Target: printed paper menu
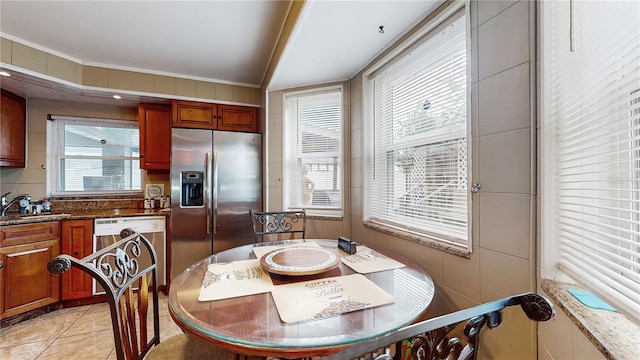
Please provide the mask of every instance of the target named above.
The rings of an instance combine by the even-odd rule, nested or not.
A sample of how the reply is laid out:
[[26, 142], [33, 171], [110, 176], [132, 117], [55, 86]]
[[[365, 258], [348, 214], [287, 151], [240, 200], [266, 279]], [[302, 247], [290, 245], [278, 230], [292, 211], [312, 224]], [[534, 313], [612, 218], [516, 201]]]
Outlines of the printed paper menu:
[[347, 276], [327, 278], [283, 285], [275, 286], [271, 291], [281, 320], [286, 323], [317, 319], [387, 304], [394, 302], [394, 297], [386, 292], [361, 274], [353, 274]]
[[204, 277], [198, 300], [201, 301], [209, 301], [243, 296], [269, 292], [274, 287], [269, 274], [263, 270], [258, 259], [250, 259], [252, 260], [237, 261], [221, 264], [210, 264]]
[[357, 246], [357, 250], [356, 254], [348, 255], [344, 255], [342, 258], [342, 262], [357, 272], [363, 274], [405, 267], [403, 263], [390, 258], [376, 251], [365, 246]]

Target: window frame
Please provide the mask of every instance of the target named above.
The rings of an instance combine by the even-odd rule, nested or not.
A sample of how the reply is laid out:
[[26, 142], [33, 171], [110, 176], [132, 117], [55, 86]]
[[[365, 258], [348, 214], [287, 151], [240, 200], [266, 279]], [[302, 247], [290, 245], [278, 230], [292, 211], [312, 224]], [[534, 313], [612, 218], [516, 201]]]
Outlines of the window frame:
[[[538, 75], [541, 133], [540, 163], [541, 215], [541, 278], [573, 284], [580, 284], [606, 301], [633, 322], [640, 324], [639, 303], [635, 303], [635, 309], [631, 308], [625, 295], [618, 296], [607, 290], [616, 280], [619, 274], [604, 276], [600, 269], [595, 276], [590, 272], [595, 265], [585, 266], [591, 261], [611, 260], [615, 264], [616, 245], [625, 241], [611, 239], [619, 233], [630, 234], [637, 242], [640, 235], [637, 201], [638, 169], [638, 127], [640, 95], [640, 86], [627, 94], [622, 83], [633, 83], [628, 79], [620, 84], [616, 92], [610, 93], [606, 99], [619, 106], [619, 100], [630, 96], [628, 121], [619, 115], [626, 111], [620, 106], [617, 111], [600, 114], [599, 121], [606, 121], [607, 126], [628, 122], [628, 129], [598, 135], [603, 139], [606, 135], [627, 133], [627, 137], [602, 145], [578, 136], [571, 140], [575, 145], [570, 148], [584, 164], [563, 177], [556, 176], [560, 170], [566, 173], [566, 168], [555, 167], [559, 164], [566, 167], [566, 159], [558, 155], [558, 146], [566, 146], [563, 152], [568, 153], [567, 140], [559, 145], [555, 140], [559, 135], [554, 117], [559, 110], [554, 108], [552, 103], [559, 95], [574, 102], [562, 108], [566, 113], [579, 113], [580, 115], [562, 118], [564, 124], [580, 124], [572, 133], [577, 134], [584, 132], [587, 139], [594, 122], [590, 105], [583, 102], [582, 97], [588, 98], [585, 90], [580, 88], [580, 99], [570, 98], [576, 92], [553, 90], [553, 64], [550, 58], [555, 52], [564, 51], [564, 57], [558, 60], [561, 64], [570, 57], [589, 64], [598, 63], [597, 59], [587, 58], [590, 49], [583, 48], [580, 34], [574, 33], [573, 25], [580, 30], [580, 19], [576, 19], [570, 14], [572, 10], [570, 4], [564, 3], [562, 9], [551, 9], [552, 5], [541, 3], [540, 40], [541, 61]], [[584, 208], [591, 207], [597, 211], [604, 208], [602, 204], [613, 199], [600, 193], [617, 191], [618, 203], [626, 203], [617, 208], [611, 207], [609, 211], [625, 209], [632, 217], [598, 215], [606, 220], [593, 220], [594, 214], [575, 205], [585, 202]], [[611, 178], [595, 178], [607, 185], [600, 187], [588, 184], [594, 180], [581, 178], [595, 174], [584, 174], [584, 168], [588, 165], [601, 168], [615, 163], [622, 164], [620, 174], [628, 173], [628, 179], [619, 174]], [[596, 155], [603, 158], [602, 148], [619, 146], [620, 150], [628, 142], [628, 160], [621, 159], [622, 150], [612, 161], [607, 154], [607, 161], [593, 162]], [[573, 229], [577, 229], [580, 224], [582, 232], [572, 237], [582, 239], [583, 249], [572, 248], [570, 252], [564, 250], [578, 241], [563, 239]], [[579, 269], [574, 260], [563, 260], [564, 254], [587, 254], [580, 264], [590, 271]], [[582, 185], [579, 201], [566, 201], [570, 190]], [[575, 224], [562, 225], [569, 218], [566, 212], [559, 208], [558, 203], [574, 212]], [[622, 72], [618, 61], [607, 66], [615, 75], [618, 82]], [[589, 100], [602, 104], [597, 110], [610, 110], [612, 106], [602, 99], [593, 97]], [[602, 244], [605, 239], [607, 250], [592, 251], [594, 243]], [[571, 69], [582, 77], [587, 77], [579, 66], [572, 63]], [[560, 50], [553, 48], [551, 37], [557, 37], [562, 46]], [[628, 183], [629, 188], [615, 187], [615, 182]], [[610, 49], [598, 48], [597, 52], [605, 53], [611, 56]], [[604, 261], [596, 267], [606, 267], [610, 271], [611, 265]], [[581, 176], [569, 186], [569, 176]], [[598, 94], [606, 94], [607, 87], [598, 87]], [[582, 147], [589, 148], [593, 154], [584, 154]], [[592, 235], [597, 227], [604, 234]], [[611, 117], [617, 113], [619, 118], [611, 123]], [[597, 30], [595, 24], [589, 23], [589, 29]], [[619, 226], [615, 222], [625, 223], [629, 226]], [[551, 19], [559, 19], [558, 24], [553, 24]], [[626, 291], [631, 291], [631, 286], [627, 284]], [[583, 86], [588, 87], [578, 82], [575, 86]], [[559, 31], [554, 34], [554, 25]], [[627, 193], [627, 198], [618, 195]], [[583, 196], [584, 192], [589, 192], [589, 196]], [[598, 253], [594, 257], [589, 253]], [[625, 280], [632, 281], [628, 276]], [[561, 225], [567, 229], [560, 229]]]
[[[132, 189], [128, 190], [122, 189], [109, 190], [65, 191], [60, 190], [60, 173], [61, 175], [60, 163], [61, 159], [68, 157], [61, 154], [64, 146], [64, 127], [68, 124], [74, 124], [88, 126], [95, 126], [132, 129], [138, 131], [138, 140], [139, 138], [139, 123], [129, 120], [83, 117], [56, 115], [50, 115], [47, 116], [49, 121], [48, 128], [48, 138], [49, 145], [47, 148], [51, 155], [47, 157], [47, 193], [53, 196], [87, 196], [118, 195], [116, 194], [126, 195], [141, 194], [143, 185], [144, 173], [140, 166], [140, 156], [115, 156], [117, 157], [109, 156], [91, 157], [92, 159], [111, 160], [120, 160], [131, 161], [131, 165], [139, 170], [140, 176], [140, 189]], [[69, 158], [77, 158], [81, 160], [82, 156], [72, 156]]]
[[466, 125], [466, 161], [467, 171], [466, 182], [467, 186], [466, 203], [466, 239], [453, 238], [445, 234], [439, 234], [421, 229], [410, 228], [405, 224], [384, 222], [371, 218], [371, 197], [364, 195], [370, 193], [371, 185], [370, 180], [375, 150], [375, 145], [368, 141], [364, 141], [364, 149], [363, 220], [364, 225], [370, 228], [384, 232], [466, 257], [473, 252], [472, 241], [472, 210], [471, 181], [472, 177], [471, 88], [471, 41], [470, 10], [467, 2], [453, 2], [438, 9], [431, 17], [422, 28], [418, 29], [404, 41], [391, 51], [364, 71], [362, 76], [364, 109], [363, 134], [364, 139], [372, 138], [375, 132], [372, 115], [367, 111], [370, 100], [371, 82], [369, 78], [381, 69], [397, 61], [401, 61], [404, 54], [419, 46], [431, 36], [438, 33], [442, 28], [456, 19], [452, 20], [453, 17], [461, 16], [465, 24], [466, 78]]
[[[335, 85], [324, 85], [302, 90], [286, 91], [282, 94], [283, 123], [282, 130], [282, 193], [282, 201], [284, 209], [292, 211], [306, 209], [307, 216], [317, 216], [335, 218], [342, 218], [344, 215], [345, 193], [345, 161], [344, 146], [345, 138], [344, 134], [345, 130], [345, 116], [344, 112], [345, 104], [345, 90], [343, 84]], [[340, 94], [340, 104], [339, 109], [340, 115], [339, 148], [337, 152], [339, 155], [338, 165], [340, 170], [338, 176], [337, 182], [340, 187], [339, 206], [335, 207], [307, 206], [303, 205], [297, 206], [291, 203], [289, 187], [292, 181], [292, 177], [288, 176], [289, 161], [287, 158], [287, 149], [291, 146], [289, 143], [294, 128], [298, 133], [298, 123], [293, 125], [289, 124], [288, 109], [287, 99], [293, 97], [302, 97], [315, 95], [336, 92]], [[312, 155], [307, 158], [314, 158], [318, 155]], [[301, 156], [298, 160], [304, 162]]]

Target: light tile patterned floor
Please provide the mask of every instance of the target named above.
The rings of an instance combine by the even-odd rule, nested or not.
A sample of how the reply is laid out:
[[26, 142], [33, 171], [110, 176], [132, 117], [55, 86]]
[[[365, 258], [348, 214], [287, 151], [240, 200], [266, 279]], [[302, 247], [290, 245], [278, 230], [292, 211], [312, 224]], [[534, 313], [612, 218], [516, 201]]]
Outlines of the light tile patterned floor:
[[[89, 305], [62, 309], [0, 329], [0, 360], [116, 360], [116, 354], [114, 348], [109, 309], [106, 303]], [[160, 327], [161, 331], [160, 337], [161, 341], [183, 332], [171, 318], [168, 312], [168, 297], [161, 293], [159, 300]], [[277, 358], [266, 358], [277, 360]]]
[[[109, 310], [106, 303], [62, 309], [10, 326], [0, 329], [0, 360], [37, 360], [51, 359], [116, 360]], [[182, 333], [169, 316], [167, 305], [167, 297], [161, 294], [159, 310], [160, 318], [161, 340]]]

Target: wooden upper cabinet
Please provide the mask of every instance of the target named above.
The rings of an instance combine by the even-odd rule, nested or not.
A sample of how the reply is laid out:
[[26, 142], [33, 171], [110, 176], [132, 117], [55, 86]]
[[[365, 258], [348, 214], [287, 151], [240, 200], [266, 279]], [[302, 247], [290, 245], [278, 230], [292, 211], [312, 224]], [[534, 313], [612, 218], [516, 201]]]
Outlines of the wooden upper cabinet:
[[0, 103], [1, 110], [0, 117], [0, 166], [11, 167], [25, 167], [26, 121], [26, 100], [12, 93], [2, 89]]
[[172, 123], [173, 127], [180, 127], [206, 129], [213, 129], [229, 131], [252, 132], [259, 132], [258, 109], [253, 107], [217, 104], [173, 100], [173, 119]]
[[176, 127], [196, 128], [205, 129], [217, 129], [217, 105], [213, 104], [187, 101], [175, 101], [174, 99], [172, 106], [173, 114], [173, 126]]
[[230, 105], [218, 105], [218, 129], [222, 130], [250, 132], [259, 132], [258, 113], [258, 109], [256, 108]]
[[170, 170], [171, 141], [171, 123], [172, 109], [170, 105], [140, 104], [138, 108], [139, 115], [140, 137], [140, 168], [150, 170]]

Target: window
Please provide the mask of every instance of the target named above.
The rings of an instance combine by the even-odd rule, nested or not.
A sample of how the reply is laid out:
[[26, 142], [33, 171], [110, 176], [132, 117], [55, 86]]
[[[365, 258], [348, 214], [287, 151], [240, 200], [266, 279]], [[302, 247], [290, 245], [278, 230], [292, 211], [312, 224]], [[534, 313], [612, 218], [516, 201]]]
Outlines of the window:
[[118, 193], [141, 190], [141, 172], [139, 166], [139, 132], [137, 123], [129, 121], [87, 119], [58, 116], [52, 115], [54, 133], [53, 140], [54, 162], [51, 166], [52, 170], [52, 193], [57, 195], [66, 194], [81, 194]]
[[417, 236], [459, 247], [466, 251], [471, 251], [468, 223], [469, 218], [467, 181], [468, 173], [468, 126], [467, 31], [464, 10], [458, 10], [455, 14], [443, 21], [416, 43], [376, 70], [364, 75], [366, 175], [365, 192], [365, 223], [393, 229], [412, 236]]
[[308, 214], [335, 216], [342, 216], [343, 186], [342, 126], [343, 122], [342, 105], [342, 87], [340, 86], [284, 94], [285, 124], [284, 128], [283, 161], [284, 182], [283, 186], [284, 204], [288, 210], [306, 208]]
[[563, 280], [566, 275], [590, 289], [636, 322], [640, 313], [640, 45], [640, 3], [621, 1], [611, 2], [577, 1], [573, 2], [543, 2], [543, 66], [542, 71], [543, 111], [543, 277]]

